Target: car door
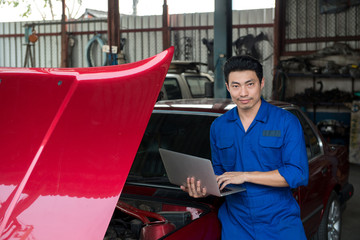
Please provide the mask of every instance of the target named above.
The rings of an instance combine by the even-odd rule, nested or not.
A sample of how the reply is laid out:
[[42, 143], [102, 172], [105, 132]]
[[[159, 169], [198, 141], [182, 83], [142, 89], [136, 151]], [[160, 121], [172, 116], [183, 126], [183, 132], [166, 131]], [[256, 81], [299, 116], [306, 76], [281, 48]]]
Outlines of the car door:
[[309, 165], [309, 181], [307, 186], [298, 187], [294, 194], [298, 201], [301, 209], [301, 217], [307, 236], [309, 236], [316, 231], [320, 223], [322, 211], [324, 207], [323, 199], [326, 193], [327, 186], [331, 177], [329, 172], [330, 168], [330, 162], [324, 154], [323, 144], [321, 139], [315, 130], [315, 128], [311, 121], [301, 112], [297, 109], [291, 109], [290, 112], [297, 116], [303, 128], [306, 147]]

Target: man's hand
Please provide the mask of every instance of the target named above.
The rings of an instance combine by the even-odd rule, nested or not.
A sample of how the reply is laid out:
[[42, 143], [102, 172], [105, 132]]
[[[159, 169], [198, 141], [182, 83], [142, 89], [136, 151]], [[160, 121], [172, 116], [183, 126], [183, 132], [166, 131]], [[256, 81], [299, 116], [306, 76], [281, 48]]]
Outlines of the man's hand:
[[259, 171], [251, 172], [225, 172], [224, 174], [217, 176], [217, 180], [220, 190], [221, 190], [229, 184], [241, 184], [245, 182], [249, 182], [251, 183], [269, 186], [278, 187], [287, 187], [289, 186], [284, 177], [280, 175], [279, 171], [277, 170], [272, 170], [274, 171], [262, 172], [257, 172]]
[[195, 178], [193, 177], [188, 177], [187, 180], [187, 186], [180, 186], [180, 187], [183, 191], [188, 192], [189, 196], [196, 198], [200, 198], [205, 197], [207, 196], [206, 189], [205, 187], [201, 188], [201, 184], [200, 180], [196, 181], [196, 184], [195, 182]]
[[216, 177], [220, 190], [221, 190], [227, 186], [229, 184], [241, 184], [245, 182], [246, 180], [246, 172], [225, 172], [225, 173]]

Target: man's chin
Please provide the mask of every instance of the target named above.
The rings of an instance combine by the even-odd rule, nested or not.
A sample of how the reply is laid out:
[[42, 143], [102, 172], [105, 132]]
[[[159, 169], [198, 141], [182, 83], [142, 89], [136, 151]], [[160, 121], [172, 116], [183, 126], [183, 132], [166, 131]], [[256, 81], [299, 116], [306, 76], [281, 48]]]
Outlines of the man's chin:
[[242, 110], [248, 110], [252, 108], [253, 107], [249, 104], [237, 104], [237, 107]]

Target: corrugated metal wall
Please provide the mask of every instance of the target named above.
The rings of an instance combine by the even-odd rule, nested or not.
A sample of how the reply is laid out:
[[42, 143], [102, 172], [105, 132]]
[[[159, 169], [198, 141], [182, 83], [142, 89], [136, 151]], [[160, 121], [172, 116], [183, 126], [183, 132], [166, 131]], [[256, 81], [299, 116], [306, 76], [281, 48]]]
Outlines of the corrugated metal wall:
[[[195, 13], [193, 14], [179, 14], [170, 16], [171, 42], [176, 48], [176, 53], [174, 58], [178, 60], [189, 60], [203, 62], [207, 62], [207, 48], [202, 42], [203, 38], [213, 40], [214, 36], [213, 25], [214, 18], [213, 13]], [[162, 51], [162, 16], [131, 16], [121, 15], [121, 37], [126, 39], [126, 43], [123, 51], [126, 56], [126, 62], [134, 62], [154, 55]], [[29, 25], [34, 24], [36, 32], [39, 38], [32, 48], [35, 56], [35, 67], [58, 67], [60, 64], [60, 21], [47, 21], [43, 22], [26, 23]], [[69, 53], [73, 57], [71, 66], [76, 67], [87, 67], [86, 48], [90, 40], [99, 33], [105, 45], [107, 41], [107, 24], [106, 19], [98, 19], [68, 24], [67, 30], [72, 44], [69, 48]], [[22, 67], [24, 64], [26, 48], [24, 34], [26, 22], [18, 22], [16, 23], [0, 23], [0, 66], [5, 67]], [[233, 40], [248, 34], [257, 34], [264, 32], [272, 38], [273, 9], [263, 9], [265, 10], [234, 11], [233, 16], [233, 22], [234, 26], [233, 35]], [[103, 54], [96, 54], [94, 61], [97, 65], [103, 63]], [[92, 56], [97, 50], [100, 51], [101, 46], [93, 46]], [[254, 25], [265, 23], [270, 25], [265, 27]], [[252, 24], [253, 26], [242, 26]]]
[[[207, 63], [209, 59], [207, 46], [201, 42], [205, 39], [211, 42], [214, 38], [214, 13], [195, 13], [193, 14], [182, 14], [170, 15], [171, 45], [175, 46], [174, 60], [186, 60]], [[125, 41], [123, 52], [123, 57], [119, 62], [135, 62], [152, 56], [162, 51], [162, 16], [135, 16], [121, 15], [120, 22], [121, 36]], [[107, 43], [107, 19], [93, 19], [77, 21], [67, 25], [67, 30], [69, 38], [69, 49], [68, 54], [70, 67], [88, 67], [90, 61], [94, 67], [106, 64], [106, 56], [102, 51], [101, 46]], [[233, 11], [233, 41], [250, 34], [256, 36], [262, 33], [267, 35], [270, 41], [260, 41], [255, 45], [262, 59], [266, 58], [264, 75], [269, 80], [264, 92], [264, 96], [271, 96], [271, 84], [273, 63], [272, 52], [274, 9], [262, 9], [260, 10]], [[61, 21], [33, 22], [39, 40], [31, 47], [34, 59], [34, 67], [59, 67], [61, 58]], [[25, 59], [27, 45], [25, 43], [25, 21], [15, 23], [0, 23], [0, 67], [16, 67], [31, 66], [29, 59]], [[208, 71], [208, 67], [203, 67], [201, 71]]]
[[[105, 65], [106, 61], [106, 55], [102, 51], [102, 46], [107, 43], [107, 19], [100, 19], [96, 20], [89, 20], [81, 22], [68, 25], [69, 39], [69, 67], [79, 67], [100, 66]], [[60, 48], [56, 55], [57, 58], [60, 59]], [[92, 65], [88, 65], [90, 60]], [[60, 66], [60, 60], [57, 65]], [[59, 45], [60, 43], [60, 35], [59, 37]]]
[[7, 67], [18, 67], [24, 65], [22, 63], [25, 53], [26, 48], [22, 46], [25, 40], [23, 36], [24, 32], [23, 23], [18, 22], [16, 23], [0, 23], [0, 66]]
[[[348, 44], [352, 49], [360, 49], [360, 6], [356, 6], [339, 13], [321, 14], [319, 1], [307, 0], [286, 0], [285, 48], [282, 56], [303, 55], [331, 46], [338, 41]], [[214, 13], [195, 13], [193, 14], [184, 14], [170, 15], [171, 44], [175, 47], [174, 59], [196, 61], [212, 64], [211, 52], [203, 42], [204, 39], [210, 42], [214, 39]], [[162, 51], [162, 16], [133, 16], [121, 15], [120, 25], [121, 29], [121, 36], [125, 41], [121, 62], [134, 62], [154, 55]], [[273, 31], [274, 9], [263, 9], [259, 10], [233, 11], [233, 42], [251, 35], [258, 36], [264, 33], [270, 41], [259, 41], [256, 46], [264, 65], [264, 74], [267, 82], [264, 94], [266, 98], [271, 96], [273, 64]], [[107, 43], [107, 19], [95, 19], [67, 25], [70, 40], [69, 55], [69, 67], [88, 67], [90, 61], [95, 66], [105, 65], [106, 56], [101, 50], [101, 45]], [[34, 67], [60, 67], [60, 21], [50, 21], [48, 22], [37, 22], [35, 26], [39, 39], [32, 48], [35, 61]], [[24, 34], [25, 21], [15, 23], [0, 23], [0, 67], [23, 67], [25, 62], [30, 66], [30, 61], [25, 61], [26, 48]], [[233, 56], [239, 50], [234, 47]], [[203, 67], [201, 71], [208, 71], [208, 67]]]
[[163, 50], [162, 45], [162, 34], [161, 30], [162, 26], [162, 16], [125, 16], [121, 15], [120, 23], [121, 33], [121, 37], [126, 39], [125, 47], [124, 52], [126, 58], [126, 62], [133, 62], [141, 60], [147, 58], [156, 54]]

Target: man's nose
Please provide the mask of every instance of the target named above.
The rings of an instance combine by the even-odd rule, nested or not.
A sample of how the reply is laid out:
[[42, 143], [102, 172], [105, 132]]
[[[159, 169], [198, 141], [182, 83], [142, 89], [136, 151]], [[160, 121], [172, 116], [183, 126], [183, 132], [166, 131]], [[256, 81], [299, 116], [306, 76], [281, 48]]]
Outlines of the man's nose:
[[240, 90], [240, 96], [243, 97], [247, 96], [248, 95], [248, 91], [247, 91], [246, 87], [241, 87]]

